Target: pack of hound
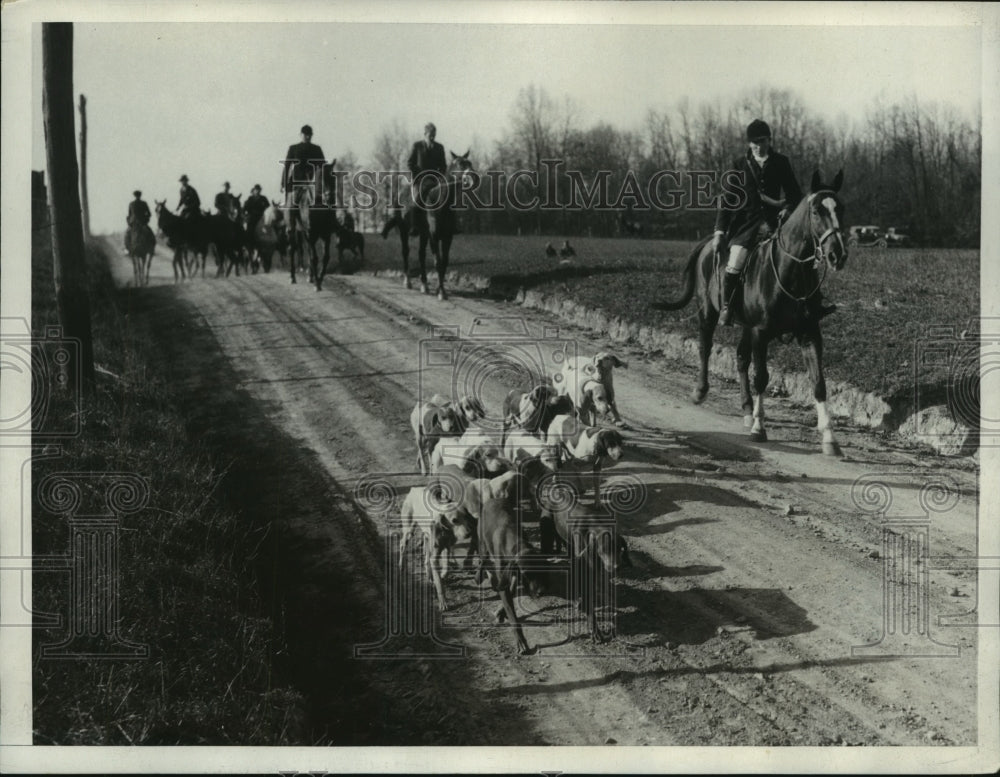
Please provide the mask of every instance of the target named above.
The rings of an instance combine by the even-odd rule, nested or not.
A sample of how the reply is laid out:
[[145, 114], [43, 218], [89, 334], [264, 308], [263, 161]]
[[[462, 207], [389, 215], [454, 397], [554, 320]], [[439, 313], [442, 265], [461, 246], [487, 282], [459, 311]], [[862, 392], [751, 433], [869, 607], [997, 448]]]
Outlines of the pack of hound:
[[[423, 542], [423, 555], [442, 613], [448, 606], [442, 581], [448, 575], [451, 554], [457, 543], [469, 543], [462, 568], [475, 571], [477, 584], [488, 578], [501, 603], [495, 618], [513, 625], [519, 654], [532, 653], [514, 609], [513, 598], [519, 584], [532, 597], [549, 591], [554, 554], [561, 554], [579, 580], [612, 580], [616, 566], [630, 566], [626, 544], [613, 528], [614, 518], [600, 499], [601, 470], [621, 460], [625, 445], [619, 427], [624, 426], [615, 401], [613, 370], [628, 365], [612, 354], [603, 351], [592, 358], [578, 357], [564, 359], [560, 372], [526, 390], [512, 390], [503, 401], [498, 425], [479, 398], [434, 396], [412, 408], [410, 421], [416, 444], [416, 464], [427, 483], [412, 488], [403, 499], [400, 512], [403, 530], [399, 551], [399, 566], [403, 568], [407, 541], [415, 533]], [[598, 596], [577, 586], [593, 640], [601, 641], [614, 635], [614, 629], [602, 629], [597, 622]], [[522, 528], [537, 522], [540, 541], [537, 549], [523, 537]], [[584, 498], [592, 490], [593, 500]]]

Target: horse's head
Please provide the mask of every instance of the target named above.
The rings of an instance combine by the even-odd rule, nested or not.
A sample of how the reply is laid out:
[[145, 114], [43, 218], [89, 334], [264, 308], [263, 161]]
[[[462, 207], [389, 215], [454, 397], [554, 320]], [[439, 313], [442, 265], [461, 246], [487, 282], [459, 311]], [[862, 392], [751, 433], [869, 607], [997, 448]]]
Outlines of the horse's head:
[[472, 163], [469, 159], [471, 148], [462, 155], [458, 155], [451, 151], [452, 161], [450, 171], [457, 177], [463, 179], [475, 173]]
[[239, 221], [242, 211], [242, 207], [241, 202], [242, 194], [230, 198], [229, 210], [228, 215], [231, 221]]
[[815, 248], [815, 254], [817, 261], [825, 260], [830, 268], [836, 271], [840, 270], [847, 261], [848, 251], [843, 235], [844, 213], [844, 206], [837, 195], [843, 182], [843, 170], [839, 171], [830, 185], [824, 184], [817, 169], [812, 176], [809, 194], [804, 202], [808, 210], [809, 228]]

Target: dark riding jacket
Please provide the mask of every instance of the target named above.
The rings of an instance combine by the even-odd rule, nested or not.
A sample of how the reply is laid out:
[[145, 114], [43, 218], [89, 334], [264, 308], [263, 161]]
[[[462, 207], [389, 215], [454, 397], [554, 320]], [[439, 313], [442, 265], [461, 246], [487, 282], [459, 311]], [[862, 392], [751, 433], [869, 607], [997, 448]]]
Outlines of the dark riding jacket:
[[270, 205], [268, 198], [261, 194], [252, 194], [245, 202], [243, 208], [244, 212], [249, 216], [261, 216], [267, 209]]
[[193, 186], [187, 185], [183, 185], [180, 191], [180, 198], [178, 208], [189, 214], [197, 214], [200, 210], [200, 198]]
[[447, 164], [443, 145], [435, 141], [428, 147], [427, 142], [422, 140], [414, 144], [408, 160], [408, 168], [413, 176], [428, 170], [436, 170], [444, 175], [447, 170]]
[[317, 145], [310, 142], [300, 142], [289, 147], [286, 153], [282, 179], [282, 188], [286, 190], [290, 189], [294, 182], [319, 184], [322, 174], [322, 167], [325, 162], [325, 157], [321, 148]]
[[151, 218], [151, 213], [149, 207], [142, 199], [130, 201], [128, 208], [127, 223], [130, 226], [137, 223], [148, 224]]
[[215, 195], [214, 205], [218, 212], [229, 215], [231, 206], [235, 198], [231, 193], [225, 192], [220, 192]]
[[754, 232], [765, 222], [771, 230], [777, 229], [779, 212], [785, 208], [793, 210], [802, 198], [802, 193], [788, 157], [779, 153], [772, 148], [762, 166], [757, 163], [749, 149], [744, 157], [734, 162], [734, 169], [743, 174], [746, 198], [742, 207], [736, 210], [729, 210], [721, 203], [717, 215], [715, 229], [732, 237], [755, 225]]

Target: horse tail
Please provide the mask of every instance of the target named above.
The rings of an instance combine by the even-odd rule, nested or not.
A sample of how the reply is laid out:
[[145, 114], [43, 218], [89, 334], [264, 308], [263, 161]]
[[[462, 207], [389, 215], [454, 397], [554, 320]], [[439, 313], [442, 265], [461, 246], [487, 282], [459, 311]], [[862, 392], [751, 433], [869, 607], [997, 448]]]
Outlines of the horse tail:
[[687, 263], [683, 272], [684, 286], [683, 294], [680, 298], [657, 304], [658, 309], [670, 311], [683, 309], [691, 301], [695, 289], [696, 267], [699, 257], [702, 251], [712, 238], [708, 237], [698, 242], [690, 254]]

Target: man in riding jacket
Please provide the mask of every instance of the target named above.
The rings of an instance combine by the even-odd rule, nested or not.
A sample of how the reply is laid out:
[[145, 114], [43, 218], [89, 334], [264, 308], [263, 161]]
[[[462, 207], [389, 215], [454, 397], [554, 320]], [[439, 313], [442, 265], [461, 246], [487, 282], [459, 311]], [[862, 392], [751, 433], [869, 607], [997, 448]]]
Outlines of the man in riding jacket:
[[262, 189], [260, 184], [255, 184], [251, 191], [251, 195], [249, 196], [244, 204], [243, 209], [247, 222], [247, 230], [248, 234], [253, 235], [257, 224], [259, 223], [270, 204], [267, 198], [261, 194]]
[[200, 199], [197, 192], [194, 187], [189, 185], [189, 179], [185, 173], [179, 180], [182, 185], [180, 191], [180, 199], [176, 210], [182, 218], [187, 218], [200, 213]]
[[[771, 235], [799, 203], [803, 196], [788, 157], [771, 148], [771, 132], [768, 124], [756, 118], [747, 127], [746, 136], [749, 147], [744, 157], [735, 163], [735, 169], [743, 173], [746, 198], [740, 209], [730, 210], [721, 206], [717, 214], [712, 250], [719, 252], [728, 239], [729, 251], [724, 278], [722, 308], [719, 321], [726, 326], [732, 325], [732, 300], [749, 253], [758, 243]], [[813, 301], [815, 311], [820, 318], [834, 311], [836, 306], [822, 306], [818, 293]]]
[[425, 175], [418, 180], [419, 174], [434, 170], [444, 176], [447, 171], [447, 165], [444, 147], [435, 141], [436, 135], [436, 128], [434, 124], [429, 122], [424, 126], [424, 140], [414, 143], [408, 161], [408, 167], [411, 174], [411, 191], [416, 209], [418, 213], [425, 213], [427, 205], [434, 205], [425, 201], [429, 191], [435, 184], [440, 182], [438, 176]]
[[322, 188], [322, 176], [325, 157], [321, 148], [311, 142], [313, 132], [311, 126], [305, 124], [301, 129], [301, 142], [289, 147], [285, 157], [280, 190], [285, 193], [285, 207], [298, 209], [305, 205], [306, 207], [302, 215], [307, 225], [308, 207], [320, 201], [323, 195]]
[[127, 215], [127, 223], [128, 227], [125, 237], [125, 249], [127, 253], [131, 249], [130, 238], [133, 228], [140, 226], [148, 226], [151, 218], [151, 213], [147, 203], [141, 199], [142, 192], [136, 189], [133, 193], [134, 199], [129, 203]]
[[223, 185], [225, 190], [216, 194], [214, 201], [214, 205], [217, 211], [227, 217], [231, 217], [232, 208], [235, 198], [230, 191], [230, 182], [225, 181]]
[[142, 192], [138, 190], [133, 192], [134, 200], [129, 203], [127, 218], [127, 223], [130, 227], [136, 224], [148, 225], [151, 218], [151, 213], [147, 203], [142, 200]]

